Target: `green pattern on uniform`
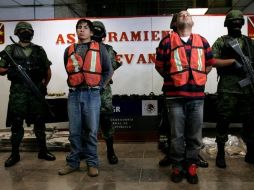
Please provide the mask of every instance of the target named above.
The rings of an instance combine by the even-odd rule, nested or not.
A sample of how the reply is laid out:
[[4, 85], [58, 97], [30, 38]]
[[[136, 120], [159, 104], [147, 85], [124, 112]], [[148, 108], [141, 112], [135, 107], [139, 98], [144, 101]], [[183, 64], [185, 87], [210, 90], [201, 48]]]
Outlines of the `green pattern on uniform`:
[[[23, 81], [18, 73], [15, 69], [11, 67], [9, 62], [4, 59], [0, 59], [0, 67], [8, 68], [8, 74], [8, 79], [11, 80], [10, 92], [9, 99], [7, 119], [6, 122], [7, 126], [11, 126], [12, 121], [14, 117], [18, 117], [26, 119], [28, 123], [33, 121], [34, 116], [39, 116], [43, 117], [47, 115], [47, 110], [45, 106], [31, 91]], [[40, 91], [44, 95], [46, 95], [46, 89], [42, 83], [42, 76], [39, 82], [39, 78], [34, 79], [35, 76], [44, 73], [46, 74], [47, 70], [51, 64], [47, 57], [46, 53], [42, 47], [34, 44], [25, 48], [15, 44], [10, 45], [6, 46], [5, 50], [11, 55], [15, 62], [21, 65], [20, 58], [17, 59], [16, 55], [19, 53], [14, 53], [14, 48], [21, 48], [25, 56], [27, 52], [31, 52], [30, 56], [25, 57], [21, 60], [27, 60], [25, 59], [32, 56], [35, 63], [31, 64], [37, 65], [36, 67], [32, 67], [32, 71], [26, 71]], [[35, 68], [34, 73], [33, 68]], [[9, 77], [11, 75], [13, 77]]]
[[[106, 113], [113, 113], [112, 96], [112, 92], [110, 84], [108, 84], [105, 89], [101, 95], [101, 112]], [[106, 47], [110, 57], [113, 69], [114, 70], [118, 69], [121, 65], [120, 63], [116, 61], [115, 56], [116, 54], [112, 47], [112, 46], [105, 44]]]
[[[232, 68], [235, 66], [229, 66], [225, 67], [217, 68], [217, 70], [219, 70], [227, 72], [227, 74], [223, 75], [224, 74], [219, 74], [219, 81], [217, 91], [218, 92], [234, 93], [241, 94], [246, 94], [253, 93], [253, 89], [249, 86], [248, 86], [241, 88], [239, 84], [238, 83], [239, 81], [245, 78], [245, 75], [241, 75], [240, 76], [240, 71], [235, 68]], [[226, 40], [235, 39], [226, 35], [219, 38], [216, 41], [213, 45], [212, 48], [213, 53], [215, 58], [224, 59], [230, 59], [234, 58], [233, 55], [237, 55], [230, 48], [226, 48]], [[242, 35], [242, 37], [238, 38], [237, 39], [240, 45], [240, 47], [243, 47], [244, 43], [244, 38], [246, 38], [246, 37]], [[232, 56], [230, 57], [225, 57], [225, 51], [230, 51], [230, 53], [227, 53]], [[229, 73], [229, 69], [231, 73], [232, 71], [232, 74]]]
[[[101, 115], [101, 125], [102, 135], [104, 139], [107, 139], [111, 137], [114, 133], [114, 129], [110, 120], [110, 118], [113, 113], [112, 96], [112, 92], [110, 84], [108, 84], [105, 89], [101, 94], [101, 111], [100, 109]], [[117, 62], [115, 58], [116, 54], [117, 53], [113, 50], [112, 46], [105, 44], [106, 47], [111, 60], [111, 63], [114, 70], [115, 70], [121, 66], [121, 63]], [[110, 83], [114, 83], [112, 81], [112, 79]]]
[[[242, 69], [240, 69], [233, 65], [217, 68], [219, 79], [217, 91], [218, 92], [217, 109], [217, 124], [216, 128], [217, 132], [216, 138], [216, 142], [223, 143], [227, 142], [228, 138], [228, 133], [229, 125], [235, 118], [243, 124], [242, 133], [242, 137], [245, 142], [254, 142], [254, 129], [253, 125], [254, 119], [254, 89], [249, 85], [245, 87], [241, 88], [238, 82], [246, 77]], [[237, 55], [227, 44], [228, 40], [235, 39], [227, 35], [218, 38], [212, 47], [213, 53], [215, 58], [222, 59], [235, 59], [239, 61]], [[249, 56], [250, 60], [254, 61], [254, 48], [252, 43], [250, 39], [243, 35], [237, 39], [243, 52], [247, 56]], [[249, 49], [249, 51], [246, 50]]]

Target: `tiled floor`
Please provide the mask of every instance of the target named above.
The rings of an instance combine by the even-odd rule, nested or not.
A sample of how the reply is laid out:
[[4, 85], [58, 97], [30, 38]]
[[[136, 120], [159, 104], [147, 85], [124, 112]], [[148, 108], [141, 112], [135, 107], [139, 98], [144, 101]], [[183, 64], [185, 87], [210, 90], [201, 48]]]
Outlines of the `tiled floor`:
[[10, 168], [4, 168], [4, 161], [9, 157], [9, 152], [0, 152], [0, 189], [3, 190], [175, 190], [179, 189], [184, 190], [193, 189], [218, 190], [254, 190], [254, 165], [250, 165], [244, 162], [244, 158], [227, 158], [228, 169], [219, 169], [215, 167], [214, 159], [203, 153], [203, 155], [209, 162], [209, 168], [198, 168], [200, 183], [196, 185], [190, 185], [185, 179], [180, 183], [176, 184], [170, 181], [170, 167], [162, 168], [158, 167], [158, 161], [164, 156], [157, 148], [157, 143], [119, 143], [114, 146], [119, 157], [119, 161], [118, 165], [108, 165], [105, 153], [105, 144], [101, 141], [99, 145], [100, 163], [100, 172], [98, 177], [92, 178], [87, 176], [86, 171], [86, 167], [82, 163], [80, 171], [75, 172], [65, 176], [59, 176], [57, 173], [59, 168], [65, 165], [65, 157], [68, 152], [54, 152], [58, 160], [52, 162], [44, 161], [37, 159], [37, 152], [21, 152], [21, 161], [16, 165]]

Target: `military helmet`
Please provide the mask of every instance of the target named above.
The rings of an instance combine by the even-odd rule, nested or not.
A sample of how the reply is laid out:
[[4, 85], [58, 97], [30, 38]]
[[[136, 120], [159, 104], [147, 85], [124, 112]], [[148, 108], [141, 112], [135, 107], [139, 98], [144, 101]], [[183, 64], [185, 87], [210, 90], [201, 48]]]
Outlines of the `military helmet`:
[[98, 32], [101, 32], [101, 36], [102, 38], [106, 37], [106, 30], [104, 24], [100, 21], [93, 21], [93, 25], [95, 33], [97, 33], [95, 32], [99, 29], [101, 30]]
[[17, 35], [19, 30], [22, 29], [27, 29], [32, 31], [33, 33], [34, 31], [31, 24], [27, 22], [23, 21], [21, 21], [17, 23], [14, 31], [14, 34]]
[[231, 10], [226, 16], [224, 23], [224, 26], [227, 27], [229, 22], [233, 20], [239, 19], [240, 21], [241, 19], [244, 25], [244, 20], [243, 13], [239, 10]]
[[99, 27], [105, 30], [105, 28], [104, 24], [100, 21], [93, 21], [93, 26], [95, 27]]

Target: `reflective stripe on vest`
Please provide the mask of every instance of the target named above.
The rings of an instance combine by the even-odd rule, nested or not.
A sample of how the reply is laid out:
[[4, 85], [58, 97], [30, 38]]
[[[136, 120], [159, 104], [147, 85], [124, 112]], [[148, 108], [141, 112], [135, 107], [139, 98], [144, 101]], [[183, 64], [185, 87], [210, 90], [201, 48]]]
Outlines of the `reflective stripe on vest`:
[[98, 86], [101, 80], [101, 75], [102, 69], [100, 61], [100, 56], [99, 43], [95, 42], [91, 42], [90, 46], [86, 54], [83, 66], [83, 72], [86, 84], [91, 87]]
[[75, 46], [74, 44], [70, 45], [68, 51], [68, 55], [69, 57], [66, 65], [66, 69], [68, 76], [68, 85], [72, 87], [79, 86], [77, 85], [83, 84], [87, 85], [91, 87], [98, 86], [101, 80], [101, 73], [102, 69], [100, 61], [100, 54], [99, 43], [95, 42], [91, 42], [90, 46], [85, 55], [84, 62], [81, 56], [76, 53], [75, 52]]
[[205, 85], [206, 81], [205, 60], [205, 55], [202, 40], [200, 36], [196, 34], [192, 34], [193, 38], [192, 39], [192, 47], [191, 51], [190, 62], [189, 63], [186, 55], [186, 51], [178, 34], [174, 32], [171, 35], [171, 48], [170, 67], [169, 71], [170, 75], [173, 80], [175, 86], [182, 86], [188, 83], [190, 75], [190, 71], [191, 72], [195, 82], [198, 85]]

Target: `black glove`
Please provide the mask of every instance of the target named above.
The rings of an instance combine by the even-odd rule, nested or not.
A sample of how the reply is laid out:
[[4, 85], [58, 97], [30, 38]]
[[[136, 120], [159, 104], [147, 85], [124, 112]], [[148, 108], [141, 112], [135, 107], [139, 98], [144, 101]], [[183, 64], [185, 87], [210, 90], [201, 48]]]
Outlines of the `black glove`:
[[244, 70], [244, 66], [242, 64], [236, 60], [233, 64], [234, 70], [235, 68], [237, 72], [239, 76], [240, 76], [244, 77], [246, 74]]
[[14, 80], [18, 80], [16, 81], [21, 80], [23, 79], [21, 78], [19, 73], [16, 67], [12, 66], [10, 66], [9, 68], [8, 66], [7, 75], [8, 79], [12, 81]]
[[243, 65], [239, 62], [236, 60], [233, 64], [234, 68], [238, 70], [241, 69], [243, 69]]

